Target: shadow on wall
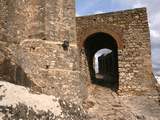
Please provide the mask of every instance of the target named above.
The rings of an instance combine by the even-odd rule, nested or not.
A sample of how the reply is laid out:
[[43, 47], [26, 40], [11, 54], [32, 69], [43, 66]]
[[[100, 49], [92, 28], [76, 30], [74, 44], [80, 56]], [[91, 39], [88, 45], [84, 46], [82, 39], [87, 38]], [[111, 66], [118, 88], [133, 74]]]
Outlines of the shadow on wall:
[[29, 79], [24, 71], [21, 67], [22, 66], [20, 66], [16, 64], [11, 62], [10, 58], [8, 58], [6, 53], [2, 50], [0, 50], [0, 80], [2, 81], [6, 81], [14, 84], [21, 85], [26, 87], [30, 87], [34, 86], [34, 83]]

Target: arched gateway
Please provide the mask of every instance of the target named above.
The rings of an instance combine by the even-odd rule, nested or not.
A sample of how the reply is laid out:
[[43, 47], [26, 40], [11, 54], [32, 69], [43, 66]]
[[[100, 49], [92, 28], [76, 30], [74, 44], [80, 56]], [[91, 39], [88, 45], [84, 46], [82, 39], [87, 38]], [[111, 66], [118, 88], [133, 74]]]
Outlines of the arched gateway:
[[[79, 55], [80, 65], [80, 72], [82, 80], [84, 81], [86, 86], [95, 86], [92, 84], [104, 86], [116, 91], [120, 94], [129, 93], [137, 93], [137, 91], [144, 91], [149, 90], [152, 83], [152, 79], [151, 58], [150, 49], [149, 32], [146, 14], [146, 9], [142, 8], [143, 9], [137, 9], [133, 11], [127, 11], [112, 13], [107, 13], [95, 15], [77, 17], [76, 19], [77, 39], [77, 43], [80, 51]], [[102, 50], [105, 49], [106, 53]], [[103, 51], [101, 54], [99, 51]]]
[[[90, 73], [91, 81], [92, 83], [108, 87], [114, 90], [117, 90], [118, 88], [118, 60], [117, 47], [118, 47], [115, 39], [110, 35], [105, 33], [99, 32], [97, 33], [95, 33], [87, 37], [87, 38], [84, 42], [85, 55], [86, 55], [89, 68], [88, 68]], [[110, 50], [110, 53], [107, 53], [107, 49]], [[99, 67], [95, 69], [94, 67], [95, 65]], [[94, 58], [98, 56], [100, 57], [96, 58], [97, 60]], [[96, 73], [96, 69], [98, 69], [97, 71]], [[100, 51], [100, 53], [97, 52]], [[98, 55], [95, 54], [98, 53]], [[106, 48], [106, 52], [105, 50]]]
[[[93, 24], [91, 28], [90, 26], [85, 26], [82, 31], [79, 32], [81, 33], [77, 33], [78, 39], [78, 45], [81, 52], [80, 53], [80, 69], [86, 72], [81, 72], [82, 75], [84, 79], [84, 81], [88, 81], [86, 82], [91, 83], [102, 86], [107, 87], [115, 91], [117, 91], [119, 87], [119, 77], [118, 58], [118, 49], [123, 49], [124, 47], [122, 32], [122, 31], [121, 27], [117, 28], [116, 26], [112, 25], [108, 25], [97, 23], [98, 24]], [[107, 50], [111, 52], [109, 54]], [[94, 67], [97, 66], [97, 68]]]

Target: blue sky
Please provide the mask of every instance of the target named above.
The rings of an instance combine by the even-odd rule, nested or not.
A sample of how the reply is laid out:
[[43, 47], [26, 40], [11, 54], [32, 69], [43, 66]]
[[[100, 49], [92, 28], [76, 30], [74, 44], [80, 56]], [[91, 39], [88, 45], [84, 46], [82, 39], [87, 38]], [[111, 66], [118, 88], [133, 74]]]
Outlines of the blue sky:
[[78, 16], [82, 16], [86, 15], [102, 13], [116, 11], [128, 9], [130, 9], [142, 7], [146, 7], [148, 12], [149, 22], [151, 39], [152, 53], [152, 65], [154, 72], [156, 75], [160, 75], [160, 6], [160, 0], [76, 0], [76, 15]]

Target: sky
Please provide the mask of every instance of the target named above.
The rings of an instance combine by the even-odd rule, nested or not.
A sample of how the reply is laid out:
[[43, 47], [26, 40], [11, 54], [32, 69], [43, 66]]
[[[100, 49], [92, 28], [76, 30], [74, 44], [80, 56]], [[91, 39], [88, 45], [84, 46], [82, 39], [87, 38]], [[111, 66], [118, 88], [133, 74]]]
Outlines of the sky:
[[160, 77], [160, 0], [76, 0], [76, 15], [79, 16], [89, 15], [94, 14], [110, 12], [123, 10], [136, 8], [145, 7], [147, 8], [148, 18], [149, 19], [150, 33], [151, 39], [152, 63], [153, 70], [155, 75], [159, 75]]

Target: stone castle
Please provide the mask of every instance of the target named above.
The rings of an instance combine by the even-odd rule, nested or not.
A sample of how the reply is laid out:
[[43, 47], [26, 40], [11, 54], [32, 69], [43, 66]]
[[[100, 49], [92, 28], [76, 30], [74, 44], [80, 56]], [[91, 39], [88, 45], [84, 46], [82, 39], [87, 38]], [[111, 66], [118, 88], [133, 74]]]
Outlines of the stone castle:
[[[2, 80], [18, 85], [24, 86], [30, 88], [35, 93], [40, 93], [48, 95], [53, 95], [58, 98], [60, 98], [81, 106], [97, 120], [105, 115], [104, 111], [109, 111], [105, 105], [107, 100], [117, 103], [118, 96], [124, 97], [125, 96], [135, 97], [140, 96], [152, 96], [151, 98], [157, 100], [158, 94], [155, 81], [153, 79], [151, 61], [151, 54], [149, 28], [148, 25], [146, 9], [142, 8], [117, 12], [107, 13], [89, 16], [75, 17], [75, 1], [73, 0], [22, 0], [0, 0], [0, 54], [1, 58], [0, 63], [0, 75]], [[109, 49], [113, 52], [107, 57], [102, 55], [103, 63], [98, 60], [102, 67], [101, 70], [102, 78], [97, 78], [94, 68], [94, 56], [96, 52], [104, 48]], [[104, 117], [104, 120], [110, 119]]]

